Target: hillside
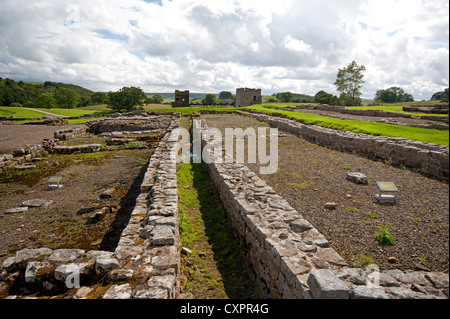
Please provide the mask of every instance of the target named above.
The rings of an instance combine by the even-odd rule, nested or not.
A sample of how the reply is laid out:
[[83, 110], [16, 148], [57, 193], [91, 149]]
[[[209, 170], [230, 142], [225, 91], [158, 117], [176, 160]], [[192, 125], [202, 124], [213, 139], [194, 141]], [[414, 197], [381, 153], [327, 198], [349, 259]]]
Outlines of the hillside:
[[42, 93], [55, 93], [58, 88], [67, 88], [76, 91], [80, 96], [79, 106], [85, 106], [89, 104], [90, 98], [94, 92], [85, 88], [76, 85], [70, 84], [47, 81], [43, 83], [33, 82], [16, 81], [8, 78], [4, 79], [0, 78], [0, 106], [11, 106], [11, 104], [16, 103], [24, 104], [28, 102], [31, 103]]

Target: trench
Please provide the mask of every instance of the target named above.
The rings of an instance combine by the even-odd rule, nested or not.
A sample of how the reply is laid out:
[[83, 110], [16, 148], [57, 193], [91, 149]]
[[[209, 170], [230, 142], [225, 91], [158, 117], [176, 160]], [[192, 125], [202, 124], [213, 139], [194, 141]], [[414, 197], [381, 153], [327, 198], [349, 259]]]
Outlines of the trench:
[[[236, 237], [217, 194], [214, 189], [206, 164], [182, 163], [177, 166], [178, 191], [179, 197], [180, 237], [182, 250], [181, 259], [181, 293], [195, 299], [255, 299], [259, 297], [258, 289], [249, 276], [249, 267], [243, 255], [243, 243]], [[187, 118], [181, 118], [181, 127], [191, 130], [191, 121]]]

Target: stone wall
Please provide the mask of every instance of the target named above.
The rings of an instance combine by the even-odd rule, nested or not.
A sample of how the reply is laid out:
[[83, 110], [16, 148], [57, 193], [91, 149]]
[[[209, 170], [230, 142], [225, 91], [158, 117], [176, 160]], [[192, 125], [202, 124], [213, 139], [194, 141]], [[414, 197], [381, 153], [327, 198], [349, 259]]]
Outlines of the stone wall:
[[[409, 118], [413, 118], [413, 116], [405, 113], [387, 112], [380, 110], [362, 110], [350, 109], [343, 106], [316, 105], [304, 105], [306, 104], [296, 106], [296, 109], [310, 109], [327, 111], [336, 112], [344, 114], [365, 116], [382, 117], [394, 118], [395, 117]], [[424, 119], [444, 122], [449, 123], [448, 117], [431, 116], [433, 117], [420, 118]], [[403, 110], [405, 112], [417, 112], [417, 108], [410, 108], [404, 107]], [[440, 114], [444, 114], [447, 112], [439, 112], [437, 111], [433, 113]]]
[[[369, 269], [348, 268], [343, 258], [330, 247], [326, 238], [311, 224], [306, 220], [269, 186], [243, 164], [226, 164], [213, 161], [208, 167], [214, 185], [224, 206], [234, 230], [245, 245], [246, 257], [253, 271], [253, 276], [265, 298], [314, 299], [329, 299], [344, 298], [361, 299], [448, 298], [448, 273], [406, 272], [392, 270], [380, 272]], [[194, 131], [206, 132], [208, 128], [205, 121], [194, 121]], [[213, 143], [213, 139], [205, 140], [202, 133], [202, 146]], [[209, 154], [222, 157], [222, 154]]]
[[177, 297], [179, 290], [180, 254], [179, 243], [178, 200], [176, 169], [176, 162], [178, 146], [179, 124], [179, 118], [172, 124], [170, 130], [161, 141], [150, 161], [141, 186], [141, 192], [136, 202], [136, 206], [131, 215], [130, 221], [122, 233], [121, 238], [115, 251], [115, 255], [122, 263], [122, 269], [132, 272], [138, 286], [127, 288], [132, 298], [172, 299]]
[[395, 165], [402, 165], [409, 168], [416, 169], [425, 174], [441, 180], [449, 181], [449, 147], [442, 145], [438, 145], [416, 141], [409, 140], [405, 138], [398, 138], [378, 136], [374, 136], [346, 131], [339, 131], [314, 125], [305, 125], [297, 121], [293, 120], [254, 113], [240, 113], [242, 114], [256, 118], [282, 130], [296, 135], [301, 136], [310, 141], [321, 145], [351, 152], [356, 151], [366, 154], [371, 158], [387, 160]]
[[141, 114], [138, 116], [122, 116], [100, 120], [94, 120], [87, 123], [90, 132], [95, 134], [99, 134], [107, 132], [130, 132], [139, 131], [154, 130], [158, 129], [167, 130], [172, 123], [171, 116], [167, 115], [159, 116], [153, 116], [145, 114]]

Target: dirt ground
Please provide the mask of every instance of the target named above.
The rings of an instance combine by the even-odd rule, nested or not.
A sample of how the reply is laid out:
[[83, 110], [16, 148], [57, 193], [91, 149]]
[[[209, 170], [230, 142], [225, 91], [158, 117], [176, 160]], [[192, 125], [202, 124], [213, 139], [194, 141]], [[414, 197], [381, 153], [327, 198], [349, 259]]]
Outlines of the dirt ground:
[[70, 128], [84, 126], [82, 125], [52, 126], [40, 125], [20, 125], [12, 124], [8, 125], [4, 124], [0, 124], [0, 154], [11, 154], [13, 150], [26, 145], [27, 144], [40, 144], [43, 139], [50, 139], [54, 138], [54, 132], [58, 130]]
[[[9, 255], [20, 249], [45, 247], [54, 249], [59, 248], [78, 248], [88, 250], [96, 249], [113, 251], [135, 205], [135, 200], [140, 190], [140, 185], [149, 160], [154, 151], [152, 148], [151, 149], [127, 150], [104, 151], [90, 154], [52, 155], [37, 164], [37, 168], [25, 171], [13, 171], [7, 174], [0, 174], [0, 262]], [[46, 208], [30, 208], [24, 213], [4, 214], [5, 210], [20, 206], [24, 200], [41, 199], [54, 201]], [[59, 189], [48, 189], [47, 184], [48, 177], [54, 175], [62, 176], [61, 183], [63, 187]], [[105, 142], [98, 138], [71, 140], [70, 145]], [[92, 213], [104, 207], [108, 207], [107, 213], [100, 220], [90, 219]], [[112, 189], [110, 197], [100, 198], [107, 189]], [[41, 130], [40, 137], [45, 135], [45, 130]], [[58, 129], [50, 126], [51, 131]], [[42, 129], [48, 127], [37, 126]]]
[[[408, 169], [394, 167], [388, 163], [370, 160], [359, 156], [322, 147], [290, 134], [280, 132], [279, 143], [279, 164], [277, 173], [270, 175], [260, 175], [278, 194], [284, 198], [328, 239], [331, 245], [347, 262], [351, 266], [363, 266], [374, 262], [378, 264], [382, 270], [395, 268], [403, 270], [426, 269], [433, 271], [448, 271], [449, 263], [449, 185], [426, 177]], [[221, 129], [223, 134], [225, 128], [267, 127], [267, 124], [253, 119], [237, 115], [203, 115], [209, 126]], [[393, 181], [400, 190], [397, 204], [380, 204], [373, 198], [377, 192], [376, 181]], [[380, 243], [373, 237], [381, 225], [388, 225], [388, 230], [395, 240], [395, 244], [391, 246]], [[369, 185], [358, 185], [346, 179], [348, 172], [361, 172], [369, 178]], [[337, 202], [337, 210], [326, 210], [323, 205], [328, 202]], [[246, 163], [254, 172], [259, 173], [259, 165]]]

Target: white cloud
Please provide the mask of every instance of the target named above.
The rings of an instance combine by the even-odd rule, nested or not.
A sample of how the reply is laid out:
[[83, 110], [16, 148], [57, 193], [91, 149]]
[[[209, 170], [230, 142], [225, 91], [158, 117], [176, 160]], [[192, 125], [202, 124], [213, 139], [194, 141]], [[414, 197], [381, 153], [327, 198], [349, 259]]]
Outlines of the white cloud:
[[433, 93], [449, 85], [448, 2], [443, 0], [364, 0], [311, 1], [303, 0], [240, 0], [164, 0], [155, 3], [141, 0], [57, 1], [26, 1], [10, 0], [1, 2], [0, 29], [0, 76], [21, 80], [50, 80], [74, 83], [96, 90], [115, 90], [127, 85], [137, 85], [148, 91], [170, 92], [176, 89], [189, 89], [195, 92], [233, 91], [237, 87], [260, 87], [267, 94], [288, 91], [315, 95], [320, 89], [336, 94], [334, 84], [337, 70], [353, 60], [366, 66], [366, 83], [363, 88], [363, 95], [371, 99], [377, 90], [398, 84], [417, 99], [429, 99]]

